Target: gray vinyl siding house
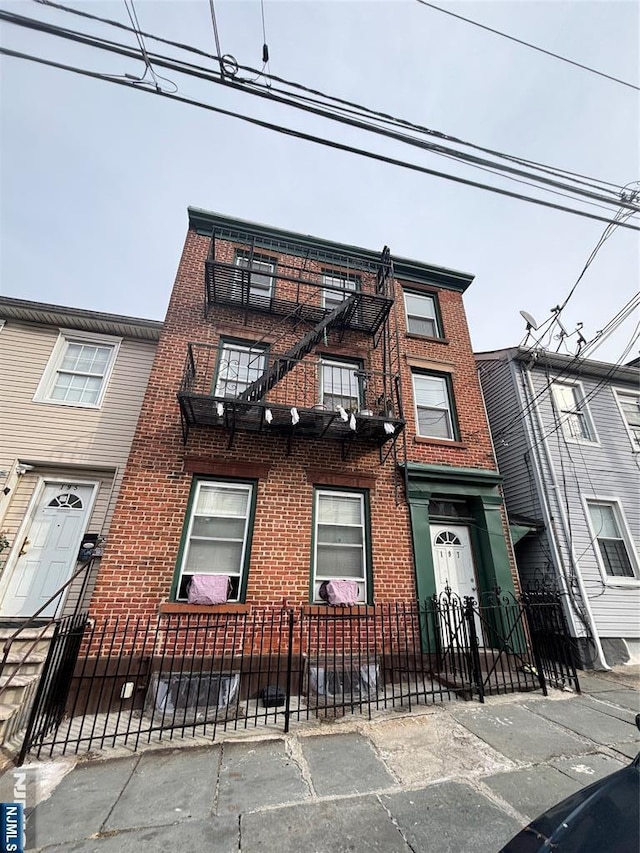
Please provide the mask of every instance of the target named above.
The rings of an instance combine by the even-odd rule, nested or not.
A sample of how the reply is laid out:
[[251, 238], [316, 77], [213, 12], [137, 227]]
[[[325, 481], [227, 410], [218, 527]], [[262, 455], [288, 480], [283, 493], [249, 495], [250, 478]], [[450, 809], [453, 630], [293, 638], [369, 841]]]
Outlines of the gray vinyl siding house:
[[523, 588], [551, 586], [563, 592], [570, 631], [576, 639], [582, 666], [598, 668], [640, 660], [640, 369], [523, 348], [514, 348], [476, 354], [478, 366], [515, 545], [516, 557]]

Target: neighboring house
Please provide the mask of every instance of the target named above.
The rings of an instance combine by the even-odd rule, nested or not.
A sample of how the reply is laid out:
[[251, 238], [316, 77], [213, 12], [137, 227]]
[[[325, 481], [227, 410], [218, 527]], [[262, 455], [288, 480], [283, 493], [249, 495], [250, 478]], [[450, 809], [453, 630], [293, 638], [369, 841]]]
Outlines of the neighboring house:
[[[40, 618], [63, 615], [75, 608], [81, 589], [88, 600], [92, 578], [79, 578], [48, 605], [46, 601], [68, 581], [79, 566], [80, 545], [99, 544], [106, 537], [161, 329], [162, 323], [8, 298], [0, 296], [0, 530], [9, 542], [0, 555], [3, 566], [0, 581], [0, 624], [13, 629], [40, 609]], [[84, 549], [82, 557], [88, 557], [92, 549]]]
[[640, 475], [640, 369], [636, 366], [620, 366], [527, 348], [516, 348], [476, 354], [510, 519], [524, 535], [515, 548], [522, 586], [551, 583], [565, 594], [570, 631], [577, 639], [583, 666], [605, 666], [640, 659]]
[[189, 208], [189, 229], [91, 605], [92, 616], [198, 613], [203, 608], [186, 603], [193, 574], [218, 575], [228, 580], [226, 612], [261, 605], [323, 604], [324, 582], [335, 578], [355, 581], [359, 604], [423, 599], [450, 586], [457, 593], [476, 596], [495, 587], [514, 592], [515, 570], [495, 462], [463, 306], [463, 295], [473, 277], [416, 261], [247, 222]]

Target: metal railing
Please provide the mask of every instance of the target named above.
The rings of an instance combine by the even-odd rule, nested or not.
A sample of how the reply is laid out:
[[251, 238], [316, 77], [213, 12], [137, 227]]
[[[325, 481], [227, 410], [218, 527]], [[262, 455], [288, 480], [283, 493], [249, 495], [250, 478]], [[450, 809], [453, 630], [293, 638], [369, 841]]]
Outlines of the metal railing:
[[[269, 390], [262, 403], [312, 410], [334, 412], [341, 405], [346, 411], [375, 416], [397, 418], [402, 416], [395, 375], [389, 372], [366, 370], [339, 361], [334, 358], [318, 358], [309, 357], [301, 359], [286, 359], [290, 368], [280, 381]], [[222, 402], [239, 399], [247, 386], [279, 363], [283, 356], [228, 346], [221, 350], [218, 346], [195, 342], [188, 345], [187, 357], [180, 390], [184, 393], [211, 397]]]
[[[93, 557], [82, 564], [65, 583], [60, 586], [35, 612], [21, 621], [4, 643], [2, 657], [0, 661], [0, 678], [4, 677], [4, 671], [14, 643], [27, 628], [37, 626], [38, 632], [27, 647], [19, 661], [12, 663], [12, 670], [0, 686], [0, 702], [23, 668], [29, 661], [30, 657], [41, 641], [47, 637], [51, 630], [61, 619], [56, 615], [63, 600], [63, 594], [84, 572], [84, 576], [72, 616], [77, 614], [85, 596], [90, 574], [90, 568], [93, 564]], [[54, 615], [47, 618], [45, 623], [41, 624], [39, 617], [55, 600], [59, 600]]]
[[[48, 691], [35, 709], [22, 752], [51, 755], [121, 745], [136, 749], [141, 742], [199, 736], [215, 739], [217, 731], [266, 725], [287, 733], [291, 725], [312, 718], [333, 718], [358, 712], [370, 716], [377, 710], [440, 702], [457, 695], [484, 701], [485, 694], [521, 690], [545, 690], [549, 661], [572, 674], [576, 688], [575, 666], [557, 658], [558, 650], [548, 642], [542, 651], [531, 648], [530, 614], [536, 611], [536, 603], [523, 604], [497, 592], [489, 602], [461, 599], [448, 591], [421, 604], [403, 602], [357, 607], [251, 607], [245, 612], [219, 612], [135, 617], [70, 624], [58, 631], [56, 647], [67, 662], [52, 676], [46, 673]], [[69, 669], [70, 650], [77, 652], [77, 664]], [[561, 606], [557, 602], [543, 605], [551, 609]], [[60, 712], [61, 696], [65, 703], [64, 716]]]

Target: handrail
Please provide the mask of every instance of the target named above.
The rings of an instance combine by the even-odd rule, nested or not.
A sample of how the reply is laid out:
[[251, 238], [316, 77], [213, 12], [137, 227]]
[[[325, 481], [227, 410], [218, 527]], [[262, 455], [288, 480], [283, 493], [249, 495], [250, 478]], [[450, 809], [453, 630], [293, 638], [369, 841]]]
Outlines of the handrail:
[[[86, 581], [88, 576], [88, 569], [93, 563], [94, 558], [90, 557], [63, 585], [58, 588], [36, 612], [22, 621], [18, 627], [6, 641], [3, 647], [3, 655], [0, 664], [0, 677], [1, 677], [12, 646], [19, 634], [32, 623], [34, 619], [54, 601], [69, 586], [84, 572], [87, 572], [79, 598], [80, 603], [86, 589]], [[13, 680], [18, 674], [21, 668], [47, 631], [57, 620], [57, 616], [53, 615], [46, 623], [6, 681], [4, 685], [0, 685], [0, 697], [6, 691]]]

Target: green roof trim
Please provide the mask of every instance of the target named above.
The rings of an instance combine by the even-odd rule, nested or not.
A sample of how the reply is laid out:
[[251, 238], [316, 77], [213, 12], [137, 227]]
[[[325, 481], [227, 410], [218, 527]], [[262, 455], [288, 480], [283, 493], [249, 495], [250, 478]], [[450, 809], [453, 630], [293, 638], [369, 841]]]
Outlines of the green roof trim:
[[503, 478], [497, 471], [493, 470], [470, 468], [442, 465], [433, 465], [421, 463], [406, 463], [407, 476], [412, 480], [420, 479], [435, 482], [449, 482], [454, 481], [468, 485], [493, 486], [500, 484]]
[[[364, 248], [273, 227], [193, 207], [188, 207], [189, 227], [204, 236], [210, 236], [215, 229], [229, 229], [244, 232], [248, 237], [265, 238], [289, 243], [293, 248], [297, 247], [301, 250], [312, 248], [322, 261], [322, 253], [326, 252], [326, 262], [331, 263], [336, 253], [345, 255], [369, 264], [376, 264], [380, 258], [380, 251], [372, 251]], [[392, 254], [396, 280], [430, 284], [464, 293], [475, 277], [471, 274], [435, 266], [415, 260], [398, 257]]]

